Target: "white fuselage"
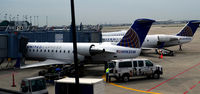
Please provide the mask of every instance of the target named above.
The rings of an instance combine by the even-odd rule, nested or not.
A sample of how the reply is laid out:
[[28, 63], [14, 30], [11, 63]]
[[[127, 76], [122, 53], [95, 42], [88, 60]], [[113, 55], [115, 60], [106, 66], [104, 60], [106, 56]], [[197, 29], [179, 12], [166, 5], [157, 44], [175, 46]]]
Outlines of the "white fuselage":
[[[141, 50], [140, 48], [132, 48], [113, 45], [110, 43], [77, 43], [77, 47], [78, 59], [81, 61], [85, 60], [86, 57], [91, 57], [89, 58], [93, 61], [106, 61], [114, 59], [131, 58], [137, 57], [140, 54]], [[28, 43], [27, 47], [28, 51], [27, 52], [27, 56], [33, 58], [51, 59], [64, 60], [71, 60], [73, 63], [73, 43]], [[91, 49], [103, 49], [101, 53], [101, 50], [98, 54], [98, 52], [93, 52], [93, 54], [91, 54]]]
[[[179, 45], [190, 42], [192, 39], [192, 37], [179, 36], [173, 35], [147, 35], [147, 37], [146, 37], [142, 46], [142, 47], [149, 48], [157, 48], [159, 44], [158, 45], [159, 38], [157, 37], [163, 37], [161, 36], [165, 37], [164, 40], [161, 41], [165, 43], [164, 44], [163, 47], [167, 47]], [[167, 40], [167, 37], [172, 38], [179, 39], [177, 40], [171, 40], [171, 42], [168, 38]]]
[[[182, 36], [170, 35], [158, 34], [156, 35], [147, 35], [142, 45], [143, 48], [158, 48], [159, 43], [157, 42], [161, 41], [159, 42], [164, 42], [164, 43], [163, 47], [167, 47], [179, 45], [190, 42], [192, 39], [192, 37]], [[117, 32], [103, 33], [102, 36], [102, 41], [105, 42], [109, 42], [118, 43], [121, 39], [125, 33], [125, 31], [120, 31], [122, 32]]]

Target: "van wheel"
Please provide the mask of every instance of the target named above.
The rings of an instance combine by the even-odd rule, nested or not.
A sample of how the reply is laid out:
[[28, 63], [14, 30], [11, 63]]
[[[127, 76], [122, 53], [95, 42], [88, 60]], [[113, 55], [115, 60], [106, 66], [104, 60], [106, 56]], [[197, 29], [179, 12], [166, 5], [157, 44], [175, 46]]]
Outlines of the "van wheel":
[[128, 82], [129, 80], [129, 75], [127, 74], [122, 76], [122, 80], [125, 82]]
[[160, 78], [160, 74], [158, 73], [154, 73], [153, 76], [154, 79], [159, 79]]

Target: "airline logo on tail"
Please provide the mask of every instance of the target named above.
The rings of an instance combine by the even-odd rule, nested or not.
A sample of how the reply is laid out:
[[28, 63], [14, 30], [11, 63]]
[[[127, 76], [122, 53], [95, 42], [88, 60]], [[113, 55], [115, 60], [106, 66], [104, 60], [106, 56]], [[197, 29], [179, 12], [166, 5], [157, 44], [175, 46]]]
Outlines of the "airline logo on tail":
[[192, 37], [194, 35], [192, 31], [191, 27], [187, 26], [185, 26], [183, 30], [177, 35], [182, 36], [188, 36]]
[[196, 31], [199, 26], [200, 22], [200, 21], [196, 20], [191, 20], [193, 21], [189, 21], [187, 25], [182, 29], [180, 33], [177, 34], [177, 36], [185, 36], [192, 37]]
[[136, 32], [131, 28], [130, 28], [127, 33], [123, 38], [118, 44], [120, 46], [122, 46], [134, 48], [140, 48], [140, 41], [138, 36]]
[[128, 47], [133, 48], [140, 48], [150, 28], [153, 22], [155, 22], [154, 20], [148, 19], [137, 19], [131, 27], [120, 41], [117, 45], [120, 46]]

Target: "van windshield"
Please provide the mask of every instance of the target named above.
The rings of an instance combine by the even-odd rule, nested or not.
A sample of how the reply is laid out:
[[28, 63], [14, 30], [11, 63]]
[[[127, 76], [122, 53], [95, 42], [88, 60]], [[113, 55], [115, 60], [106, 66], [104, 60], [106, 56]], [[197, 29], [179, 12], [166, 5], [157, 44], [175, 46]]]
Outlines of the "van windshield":
[[36, 80], [32, 80], [31, 82], [32, 88], [32, 92], [36, 91], [40, 91], [41, 90], [46, 89], [45, 80], [46, 79], [38, 79]]
[[114, 68], [116, 63], [117, 62], [109, 62], [108, 65], [109, 68]]
[[28, 92], [28, 88], [29, 84], [28, 86], [28, 81], [22, 81], [21, 86], [21, 87], [22, 92]]

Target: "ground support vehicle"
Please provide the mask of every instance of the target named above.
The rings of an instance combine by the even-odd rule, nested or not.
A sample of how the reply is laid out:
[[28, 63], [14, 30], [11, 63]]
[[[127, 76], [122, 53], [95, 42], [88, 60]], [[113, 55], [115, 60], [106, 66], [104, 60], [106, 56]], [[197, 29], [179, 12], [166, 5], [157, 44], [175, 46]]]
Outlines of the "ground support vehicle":
[[[44, 70], [40, 71], [39, 71], [38, 75], [40, 76], [44, 76], [45, 77], [47, 82], [53, 83], [54, 80], [57, 80], [63, 78], [67, 76], [70, 77], [74, 77], [75, 75], [75, 69], [74, 64], [72, 65], [58, 65], [46, 67]], [[79, 65], [79, 75], [82, 76], [84, 75], [84, 67], [83, 65]]]
[[162, 54], [164, 56], [174, 56], [174, 51], [173, 51], [166, 49], [156, 49], [156, 53], [160, 55]]
[[25, 94], [48, 94], [48, 91], [47, 91], [45, 78], [43, 76], [40, 76], [36, 77], [24, 78], [21, 83], [21, 87], [20, 91], [24, 93]]
[[108, 61], [109, 73], [109, 78], [113, 77], [117, 79], [118, 80], [129, 81], [130, 78], [135, 77], [141, 76], [145, 76], [149, 78], [153, 78], [158, 79], [161, 77], [159, 76], [163, 74], [163, 71], [162, 66], [158, 65], [156, 65], [149, 60], [147, 59], [121, 59], [119, 60], [113, 60], [109, 62]]

